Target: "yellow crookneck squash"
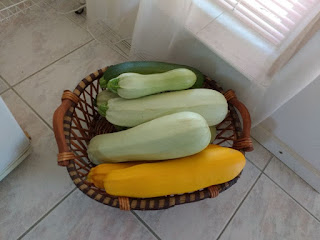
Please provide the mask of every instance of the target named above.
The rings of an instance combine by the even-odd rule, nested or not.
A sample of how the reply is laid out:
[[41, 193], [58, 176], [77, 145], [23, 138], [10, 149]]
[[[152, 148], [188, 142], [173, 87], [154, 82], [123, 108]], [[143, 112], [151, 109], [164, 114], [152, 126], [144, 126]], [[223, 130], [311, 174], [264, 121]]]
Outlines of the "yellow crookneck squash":
[[[109, 169], [103, 180], [106, 192], [112, 195], [142, 198], [146, 198], [176, 194], [181, 194], [198, 190], [209, 186], [228, 182], [237, 176], [241, 172], [245, 165], [245, 157], [241, 152], [230, 148], [210, 144], [209, 146], [199, 153], [186, 157], [165, 161], [139, 164], [134, 166], [122, 167], [109, 171]], [[100, 181], [98, 186], [103, 186]]]
[[125, 168], [133, 166], [139, 164], [138, 162], [132, 162], [128, 163], [111, 163], [101, 164], [91, 169], [87, 177], [87, 181], [91, 182], [92, 183], [97, 187], [102, 189], [104, 188], [104, 184], [103, 181], [108, 174], [112, 172], [111, 171]]

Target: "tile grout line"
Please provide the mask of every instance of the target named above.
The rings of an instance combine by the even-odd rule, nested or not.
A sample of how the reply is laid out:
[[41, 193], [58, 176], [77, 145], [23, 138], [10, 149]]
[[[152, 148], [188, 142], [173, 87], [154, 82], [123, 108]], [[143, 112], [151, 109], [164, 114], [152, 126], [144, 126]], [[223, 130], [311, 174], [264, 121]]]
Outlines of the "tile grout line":
[[250, 135], [250, 138], [254, 139], [256, 142], [268, 152], [274, 156], [274, 154], [272, 153], [263, 145], [256, 139]]
[[131, 210], [131, 213], [135, 216], [138, 221], [146, 227], [153, 236], [159, 240], [161, 240], [161, 239], [152, 229], [146, 222], [145, 224], [145, 220], [144, 222], [140, 217], [135, 211]]
[[253, 189], [257, 182], [260, 178], [262, 174], [262, 172], [260, 172], [259, 176], [258, 176], [253, 185], [252, 185], [247, 193], [241, 201], [240, 203], [233, 214], [232, 215], [225, 226], [224, 227], [220, 233], [217, 238], [217, 240], [219, 240], [222, 235], [234, 217], [242, 205], [244, 201], [245, 201], [247, 197], [250, 193], [252, 189]]
[[34, 228], [45, 218], [57, 207], [68, 197], [77, 189], [75, 186], [73, 190], [72, 190], [67, 194], [50, 209], [41, 217], [30, 227], [20, 236], [16, 239], [18, 240], [20, 240], [24, 237]]
[[51, 127], [49, 123], [45, 120], [40, 115], [25, 99], [21, 96], [20, 95], [16, 90], [12, 88], [11, 90], [17, 95], [18, 95], [19, 98], [34, 112], [39, 119], [40, 117], [41, 122], [42, 120], [46, 126], [53, 131], [53, 127]]
[[255, 140], [258, 144], [271, 154], [271, 157], [266, 164], [262, 169], [251, 160], [249, 159], [251, 158], [247, 157], [245, 158], [251, 163], [257, 168], [261, 171], [263, 172], [266, 168], [269, 163], [273, 157], [277, 157], [267, 149], [260, 143], [254, 138], [250, 135], [251, 138]]
[[[63, 14], [64, 16], [65, 17], [69, 20], [75, 24], [79, 27], [87, 32], [88, 32], [87, 29], [88, 28], [85, 28], [79, 24], [79, 23], [74, 20], [72, 19], [74, 18], [68, 17], [68, 14]], [[85, 16], [85, 18], [83, 17], [86, 21], [87, 20]], [[86, 13], [81, 13], [84, 14]]]
[[[98, 42], [99, 44], [104, 45], [108, 47], [119, 54], [122, 57], [127, 60], [129, 60], [129, 56], [123, 50], [117, 46], [112, 44], [107, 44], [103, 43], [94, 37], [94, 36], [88, 29], [88, 24], [86, 24], [86, 27], [81, 26], [81, 25], [72, 18], [67, 15], [69, 14], [63, 14], [65, 18], [66, 18], [70, 21], [77, 25], [79, 27], [86, 31], [92, 38], [94, 40]], [[129, 50], [130, 51], [131, 47]], [[82, 14], [84, 14], [83, 12]]]
[[270, 180], [278, 187], [293, 200], [302, 208], [308, 213], [320, 224], [320, 219], [319, 219], [312, 213], [307, 209], [300, 203], [290, 194], [283, 188], [274, 180], [264, 172], [263, 171], [263, 175], [264, 175]]
[[264, 170], [259, 170], [261, 169], [257, 168], [260, 172], [259, 176], [257, 178], [247, 193], [241, 201], [239, 205], [236, 209], [235, 211], [230, 218], [227, 223], [224, 227], [221, 232], [218, 236], [216, 240], [219, 240], [222, 235], [234, 217], [242, 205], [245, 200], [246, 200], [248, 196], [251, 192], [254, 187], [260, 178], [262, 176], [263, 172], [268, 165], [272, 159], [272, 157], [271, 157], [266, 165], [263, 169]]
[[247, 160], [252, 164], [259, 170], [262, 172], [264, 172], [267, 167], [271, 161], [275, 156], [272, 154], [272, 155], [268, 160], [265, 166], [261, 169], [251, 160], [248, 158], [245, 159]]
[[[268, 178], [277, 186], [282, 190], [291, 198], [300, 206], [312, 216], [320, 223], [320, 219], [315, 216], [307, 209], [300, 203], [288, 192], [275, 181], [272, 177], [268, 175], [265, 171], [268, 165], [269, 165], [273, 158], [277, 158], [273, 153], [271, 158], [264, 168], [262, 172], [262, 174], [266, 176]], [[248, 161], [258, 168], [252, 161], [248, 159]], [[289, 168], [286, 164], [285, 166]], [[297, 175], [300, 179], [301, 177]], [[277, 161], [281, 161], [281, 162], [283, 161], [279, 160]], [[290, 170], [292, 171], [291, 168]]]
[[91, 39], [91, 40], [83, 44], [77, 48], [66, 54], [48, 65], [39, 70], [32, 74], [15, 84], [11, 86], [7, 80], [1, 75], [0, 76], [3, 81], [8, 85], [8, 88], [0, 94], [1, 95], [10, 90], [12, 90], [15, 94], [19, 95], [18, 96], [36, 115], [38, 117], [44, 122], [47, 127], [53, 131], [53, 129], [49, 123], [45, 120], [40, 115], [22, 96], [15, 90], [15, 87], [26, 80], [31, 77], [48, 67], [52, 65], [58, 61], [81, 48], [86, 45], [95, 40], [93, 39]]
[[0, 93], [0, 95], [4, 94], [5, 93], [12, 88], [8, 87], [7, 89]]
[[[104, 45], [105, 45], [111, 49], [116, 52], [120, 55], [127, 60], [129, 59], [128, 53], [127, 55], [122, 49], [115, 45], [111, 44], [105, 44], [96, 39], [92, 33], [88, 30], [88, 24], [86, 24], [86, 27], [84, 27], [77, 22], [71, 17], [68, 16], [69, 12], [68, 14], [60, 14], [62, 15], [70, 21], [77, 25], [79, 27], [84, 30], [91, 36], [93, 40], [96, 40], [99, 44]], [[86, 17], [82, 17], [86, 20], [88, 19]], [[131, 49], [130, 47], [129, 51]], [[84, 14], [83, 12], [82, 14]]]
[[[47, 68], [55, 63], [69, 55], [86, 45], [95, 40], [93, 39], [91, 39], [88, 41], [76, 48], [66, 54], [55, 60], [49, 64], [40, 69], [28, 76], [11, 86], [12, 85], [8, 85], [12, 88], [14, 88], [15, 87], [29, 78], [37, 74], [43, 70]], [[3, 76], [2, 78], [4, 79]]]
[[245, 157], [245, 159], [255, 166], [258, 170], [262, 171], [254, 162], [247, 157]]
[[2, 75], [0, 73], [0, 79], [4, 81], [2, 82], [5, 82], [7, 86], [7, 89], [0, 93], [0, 95], [1, 95], [8, 91], [8, 90], [12, 89], [10, 84], [6, 81]]
[[271, 156], [267, 163], [266, 164], [263, 168], [264, 169], [260, 169], [260, 167], [259, 167], [251, 160], [247, 157], [246, 156], [246, 160], [250, 162], [252, 164], [259, 170], [262, 172], [263, 172], [266, 167], [269, 163], [269, 161], [275, 156]]
[[[296, 175], [295, 176], [305, 183], [317, 192], [319, 191], [316, 190], [308, 183], [300, 176], [285, 163], [279, 158], [277, 156], [273, 155], [273, 159], [274, 158], [277, 160], [275, 161], [279, 161], [292, 172]], [[264, 172], [266, 175], [268, 174]]]
[[[0, 94], [1, 95], [10, 90], [12, 90], [22, 101], [23, 102], [27, 105], [34, 114], [46, 125], [49, 129], [53, 131], [53, 129], [49, 124], [49, 123], [42, 118], [37, 112], [36, 110], [35, 112], [35, 108], [34, 110], [29, 103], [16, 91], [12, 86], [9, 86], [9, 88]], [[1, 78], [1, 74], [0, 76]], [[5, 79], [4, 81], [6, 81]]]
[[8, 85], [7, 81], [5, 81], [1, 75], [0, 73], [0, 83], [2, 80], [3, 84], [4, 82], [7, 88], [1, 92], [0, 90], [0, 95], [4, 93], [8, 90], [10, 86]]

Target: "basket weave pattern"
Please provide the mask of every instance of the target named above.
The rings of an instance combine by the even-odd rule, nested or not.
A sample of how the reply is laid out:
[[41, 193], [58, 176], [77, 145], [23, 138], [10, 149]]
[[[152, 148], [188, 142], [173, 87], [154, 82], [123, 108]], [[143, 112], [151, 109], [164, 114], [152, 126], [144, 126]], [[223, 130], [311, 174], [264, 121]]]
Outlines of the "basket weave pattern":
[[[107, 68], [103, 68], [89, 75], [80, 82], [73, 92], [67, 91], [63, 93], [61, 106], [56, 111], [54, 117], [54, 130], [59, 149], [58, 160], [59, 165], [66, 166], [70, 176], [77, 187], [84, 193], [93, 199], [107, 205], [125, 210], [156, 210], [169, 208], [181, 204], [199, 201], [208, 198], [216, 197], [220, 193], [226, 190], [236, 183], [241, 174], [229, 182], [213, 186], [190, 193], [152, 198], [140, 199], [114, 196], [107, 194], [104, 190], [96, 188], [94, 185], [86, 181], [86, 177], [91, 168], [95, 166], [88, 158], [87, 153], [87, 146], [93, 136], [100, 134], [114, 132], [115, 130], [114, 126], [98, 114], [96, 107], [94, 105], [94, 100], [96, 96], [101, 89], [99, 85], [99, 80]], [[243, 152], [252, 150], [252, 143], [250, 139], [250, 117], [246, 111], [240, 111], [244, 106], [237, 100], [233, 91], [226, 91], [225, 96], [229, 103], [229, 112], [224, 121], [217, 126], [217, 135], [214, 144], [231, 146]], [[214, 81], [206, 77], [204, 87], [216, 90], [223, 93], [222, 88]], [[242, 116], [246, 132], [242, 131], [241, 123], [233, 105], [237, 105]], [[231, 104], [232, 100], [234, 104]]]

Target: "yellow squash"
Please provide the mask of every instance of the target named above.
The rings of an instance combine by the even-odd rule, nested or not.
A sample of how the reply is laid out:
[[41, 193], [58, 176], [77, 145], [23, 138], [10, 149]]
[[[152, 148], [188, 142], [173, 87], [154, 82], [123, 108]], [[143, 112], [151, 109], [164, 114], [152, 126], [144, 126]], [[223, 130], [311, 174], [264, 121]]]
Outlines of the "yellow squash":
[[123, 169], [114, 170], [105, 177], [104, 181], [104, 185], [106, 192], [112, 195], [142, 198], [154, 197], [175, 194], [180, 194], [195, 191], [210, 186], [226, 182], [232, 180], [241, 172], [245, 165], [245, 156], [240, 152], [230, 148], [222, 147], [215, 145], [210, 145], [199, 153], [190, 156], [172, 160], [141, 164]]
[[103, 181], [104, 179], [111, 171], [121, 169], [126, 168], [139, 164], [138, 162], [131, 162], [129, 163], [111, 163], [101, 164], [91, 169], [87, 177], [87, 181], [88, 181], [94, 184], [96, 187], [104, 189]]

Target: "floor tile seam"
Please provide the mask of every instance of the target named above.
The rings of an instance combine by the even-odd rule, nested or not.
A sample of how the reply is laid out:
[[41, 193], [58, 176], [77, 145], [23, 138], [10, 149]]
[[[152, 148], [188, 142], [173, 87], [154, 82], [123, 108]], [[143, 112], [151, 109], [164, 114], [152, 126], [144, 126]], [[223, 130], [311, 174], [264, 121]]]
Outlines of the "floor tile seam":
[[54, 210], [65, 200], [78, 188], [75, 187], [61, 199], [51, 208], [31, 226], [22, 234], [17, 238], [17, 240], [21, 240], [24, 237], [33, 229], [40, 223]]

